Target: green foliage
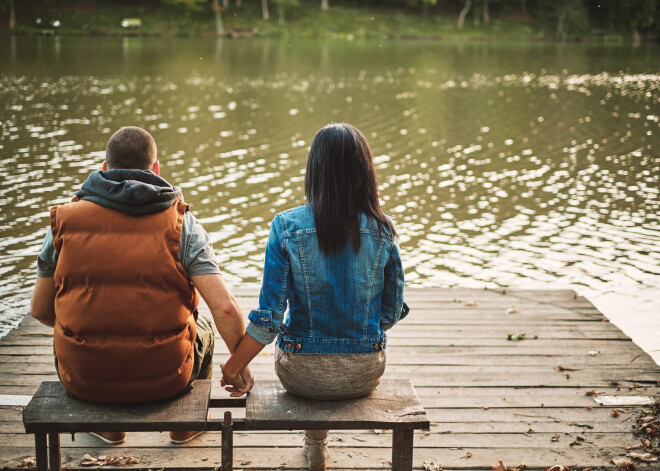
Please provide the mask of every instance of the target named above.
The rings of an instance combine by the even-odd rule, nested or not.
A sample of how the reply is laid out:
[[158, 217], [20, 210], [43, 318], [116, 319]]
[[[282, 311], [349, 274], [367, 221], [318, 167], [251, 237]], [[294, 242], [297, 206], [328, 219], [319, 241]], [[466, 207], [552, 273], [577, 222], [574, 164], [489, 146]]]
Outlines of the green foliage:
[[[271, 36], [381, 38], [414, 37], [450, 37], [460, 36], [499, 39], [530, 40], [538, 37], [567, 39], [632, 38], [648, 40], [660, 37], [660, 0], [473, 0], [463, 30], [456, 30], [456, 22], [466, 0], [331, 0], [329, 10], [321, 10], [319, 0], [268, 0], [283, 23], [264, 22], [260, 0], [243, 0], [241, 8], [232, 0], [222, 14], [227, 31], [237, 28], [256, 30], [258, 35]], [[127, 31], [120, 26], [123, 18], [141, 18], [140, 35], [204, 36], [216, 30], [212, 0], [14, 0], [16, 12], [16, 30], [20, 34], [40, 34], [41, 30], [34, 22], [37, 17], [46, 22], [57, 19], [63, 20], [57, 34], [123, 35]], [[9, 0], [0, 0], [0, 14], [7, 19]], [[7, 20], [0, 22], [0, 33], [8, 30]]]
[[274, 4], [281, 7], [286, 7], [297, 6], [301, 5], [299, 0], [271, 0]]
[[206, 6], [210, 3], [208, 0], [163, 0], [163, 3], [175, 6], [181, 6], [189, 8], [198, 10]]

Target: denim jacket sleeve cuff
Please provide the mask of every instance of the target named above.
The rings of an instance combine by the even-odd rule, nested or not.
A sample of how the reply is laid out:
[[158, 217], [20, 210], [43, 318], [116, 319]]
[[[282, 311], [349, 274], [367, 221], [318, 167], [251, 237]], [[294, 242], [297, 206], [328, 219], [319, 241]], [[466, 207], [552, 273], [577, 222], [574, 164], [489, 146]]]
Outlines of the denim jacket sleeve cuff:
[[274, 340], [277, 335], [269, 332], [259, 327], [252, 323], [248, 323], [246, 330], [247, 334], [251, 336], [255, 340], [265, 345], [270, 344]]
[[262, 344], [267, 345], [273, 341], [277, 335], [278, 331], [275, 327], [272, 318], [272, 311], [266, 310], [254, 310], [249, 313], [248, 318], [250, 322], [248, 325], [246, 330], [249, 335]]
[[393, 327], [397, 322], [405, 318], [408, 314], [410, 310], [409, 306], [404, 302], [401, 309], [400, 316], [394, 322], [388, 323], [383, 322], [382, 325], [383, 329], [386, 331]]
[[403, 303], [401, 313], [399, 320], [403, 320], [408, 314], [410, 310], [409, 306], [404, 302]]

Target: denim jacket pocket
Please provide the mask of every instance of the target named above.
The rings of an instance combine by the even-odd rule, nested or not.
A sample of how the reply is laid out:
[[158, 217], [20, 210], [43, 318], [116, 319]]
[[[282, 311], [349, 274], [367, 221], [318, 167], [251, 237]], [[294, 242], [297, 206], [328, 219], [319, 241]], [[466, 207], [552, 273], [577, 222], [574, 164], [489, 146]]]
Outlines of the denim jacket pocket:
[[253, 310], [249, 313], [248, 318], [253, 324], [266, 330], [272, 334], [278, 334], [280, 330], [273, 325], [272, 315], [272, 311], [268, 310]]

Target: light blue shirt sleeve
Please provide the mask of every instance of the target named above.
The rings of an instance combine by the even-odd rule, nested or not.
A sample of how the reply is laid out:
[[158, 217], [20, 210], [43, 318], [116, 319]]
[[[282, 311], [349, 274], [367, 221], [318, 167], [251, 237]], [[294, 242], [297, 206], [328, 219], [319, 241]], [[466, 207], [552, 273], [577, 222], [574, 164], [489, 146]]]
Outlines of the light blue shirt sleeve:
[[186, 211], [184, 215], [180, 242], [179, 247], [179, 257], [184, 268], [189, 276], [203, 275], [208, 274], [220, 274], [221, 272], [217, 264], [214, 251], [211, 242], [210, 237], [203, 227], [197, 221], [190, 211]]
[[49, 226], [40, 251], [37, 258], [37, 276], [41, 278], [50, 278], [54, 276], [58, 256], [53, 244], [53, 238], [51, 229]]
[[[184, 216], [179, 246], [179, 257], [183, 267], [190, 276], [210, 274], [221, 274], [220, 270], [215, 259], [215, 254], [208, 234], [195, 218], [189, 210]], [[49, 227], [37, 259], [37, 276], [43, 278], [53, 277], [56, 269], [58, 256], [53, 244], [52, 232]]]

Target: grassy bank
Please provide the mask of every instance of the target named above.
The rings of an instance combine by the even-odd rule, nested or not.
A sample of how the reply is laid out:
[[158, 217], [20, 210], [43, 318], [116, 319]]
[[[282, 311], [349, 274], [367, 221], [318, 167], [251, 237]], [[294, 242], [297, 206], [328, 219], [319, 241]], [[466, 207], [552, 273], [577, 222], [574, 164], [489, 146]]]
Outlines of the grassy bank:
[[[326, 11], [307, 5], [279, 10], [271, 4], [270, 19], [264, 20], [259, 2], [249, 2], [240, 7], [232, 6], [221, 12], [225, 31], [229, 35], [240, 33], [250, 36], [264, 37], [372, 39], [451, 39], [532, 41], [557, 39], [554, 28], [540, 24], [529, 17], [516, 17], [494, 18], [488, 23], [475, 24], [469, 20], [461, 30], [457, 28], [455, 14], [425, 16], [417, 11], [334, 7]], [[170, 6], [164, 7], [162, 3], [148, 2], [104, 5], [99, 2], [78, 2], [66, 8], [58, 7], [56, 2], [26, 2], [17, 2], [15, 34], [28, 35], [53, 34], [79, 36], [122, 36], [130, 32], [120, 26], [123, 18], [139, 18], [142, 22], [141, 29], [132, 33], [147, 36], [178, 37], [199, 37], [216, 35], [215, 13], [209, 8], [196, 10], [191, 8]], [[568, 40], [625, 42], [631, 39], [630, 34], [620, 33], [608, 34], [593, 32], [568, 35]], [[0, 16], [0, 34], [9, 34], [7, 11]], [[56, 28], [50, 26], [56, 19], [61, 24]]]

